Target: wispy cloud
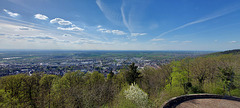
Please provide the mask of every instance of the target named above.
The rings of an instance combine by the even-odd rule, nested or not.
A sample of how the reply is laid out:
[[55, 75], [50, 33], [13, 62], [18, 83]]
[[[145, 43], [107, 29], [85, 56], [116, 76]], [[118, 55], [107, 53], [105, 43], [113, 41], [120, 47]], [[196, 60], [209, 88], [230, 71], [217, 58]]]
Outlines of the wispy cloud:
[[65, 28], [61, 27], [59, 27], [56, 29], [62, 30], [75, 31], [83, 31], [84, 29], [77, 27], [69, 27]]
[[147, 34], [148, 33], [131, 33], [131, 36], [137, 37], [138, 36], [143, 36]]
[[14, 13], [8, 10], [4, 9], [2, 10], [11, 16], [12, 17], [16, 17], [20, 15], [18, 13]]
[[123, 1], [121, 8], [119, 9], [121, 9], [121, 13], [124, 25], [126, 26], [126, 29], [127, 27], [129, 31], [132, 32], [132, 31], [127, 20], [126, 21], [126, 17], [124, 11], [124, 7], [125, 5]]
[[30, 28], [38, 29], [45, 30], [49, 30], [48, 27], [50, 26], [43, 26], [39, 24], [29, 22], [21, 20], [14, 18], [2, 16], [0, 16], [0, 23], [3, 22], [6, 24], [6, 23], [9, 24], [22, 26]]
[[165, 32], [161, 33], [157, 38], [164, 36], [169, 33], [173, 32], [177, 30], [182, 29], [189, 26], [200, 23], [205, 22], [209, 20], [211, 20], [225, 15], [235, 11], [239, 9], [239, 7], [230, 7], [232, 8], [227, 8], [212, 14], [213, 15], [210, 15], [206, 17], [202, 18], [198, 20], [193, 21], [180, 26]]
[[28, 30], [30, 29], [26, 27], [23, 27], [19, 28], [19, 30]]
[[76, 41], [75, 41], [71, 43], [78, 44], [87, 44], [85, 43], [90, 44], [113, 44], [109, 42], [97, 41], [99, 40], [93, 40], [85, 38], [81, 38], [79, 39]]
[[131, 25], [129, 24], [128, 19], [129, 19], [128, 16], [130, 15], [126, 14], [128, 15], [127, 17], [125, 12], [124, 8], [125, 10], [125, 5], [124, 1], [123, 1], [121, 6], [117, 7], [114, 7], [108, 6], [101, 0], [96, 0], [96, 2], [98, 6], [108, 20], [114, 24], [122, 26], [125, 26], [131, 34], [132, 32]]
[[162, 41], [166, 39], [161, 38], [157, 38], [159, 39], [153, 39], [150, 41]]
[[100, 28], [98, 29], [96, 30], [99, 31], [103, 33], [111, 33], [115, 35], [126, 35], [128, 34], [123, 31], [119, 30], [111, 30], [103, 28], [101, 28], [103, 26], [97, 28]]
[[108, 20], [114, 24], [121, 25], [122, 23], [121, 16], [120, 11], [115, 8], [117, 7], [106, 6], [106, 4], [101, 1], [103, 0], [96, 0], [96, 4], [97, 4], [99, 8], [103, 13]]
[[7, 38], [12, 39], [27, 39], [34, 40], [38, 39], [43, 40], [49, 40], [56, 39], [54, 37], [46, 36], [20, 36], [22, 37], [16, 36], [10, 36]]
[[230, 41], [230, 43], [237, 43], [237, 41]]
[[192, 41], [183, 41], [183, 43], [192, 43]]
[[42, 20], [47, 20], [49, 18], [45, 15], [40, 14], [36, 14], [33, 16], [37, 19]]
[[54, 38], [48, 36], [39, 36], [35, 37], [27, 37], [25, 38], [36, 39], [49, 40], [54, 39]]
[[111, 30], [106, 29], [102, 28], [100, 28], [96, 31], [99, 31], [103, 33], [112, 33]]
[[112, 30], [112, 33], [118, 35], [125, 35], [128, 34], [124, 32], [119, 30]]

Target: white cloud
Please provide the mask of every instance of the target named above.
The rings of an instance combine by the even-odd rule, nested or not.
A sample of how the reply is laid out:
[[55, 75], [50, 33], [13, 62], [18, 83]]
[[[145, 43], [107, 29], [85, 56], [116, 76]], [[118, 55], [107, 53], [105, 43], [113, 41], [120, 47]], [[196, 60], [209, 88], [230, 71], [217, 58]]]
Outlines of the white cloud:
[[47, 20], [49, 18], [47, 16], [40, 14], [36, 14], [33, 16], [37, 19], [42, 20]]
[[23, 27], [19, 28], [19, 30], [28, 30], [30, 29], [26, 27]]
[[112, 30], [112, 33], [118, 35], [125, 35], [128, 34], [124, 32], [119, 30]]
[[101, 31], [103, 33], [112, 33], [111, 30], [108, 30], [106, 29], [101, 28], [96, 31]]
[[74, 26], [76, 27], [66, 27], [68, 28], [59, 27], [56, 29], [62, 30], [75, 31], [81, 31], [85, 30], [81, 28]]
[[162, 38], [158, 38], [160, 39], [153, 39], [150, 41], [161, 41], [166, 40]]
[[69, 25], [73, 24], [69, 21], [68, 21], [62, 20], [64, 21], [59, 21], [58, 24], [61, 25]]
[[99, 31], [103, 33], [111, 33], [115, 35], [126, 35], [128, 33], [123, 32], [125, 31], [115, 30], [110, 30], [102, 28], [100, 28], [96, 31]]
[[2, 10], [4, 11], [12, 17], [16, 17], [20, 15], [18, 13], [14, 13], [9, 11], [5, 9]]
[[60, 18], [57, 18], [50, 20], [50, 23], [59, 23], [57, 22], [62, 21], [64, 20]]
[[101, 32], [107, 33], [111, 33], [111, 31], [110, 30], [106, 30]]
[[99, 25], [98, 24], [97, 28], [101, 28], [103, 26]]
[[[64, 20], [65, 19], [60, 18], [57, 18], [50, 20], [50, 23], [57, 23], [61, 26], [64, 26], [66, 27], [59, 27], [57, 29], [61, 30], [76, 31], [82, 31], [85, 29], [76, 26], [75, 24], [72, 24], [72, 22]], [[66, 26], [69, 26], [68, 25], [72, 27], [67, 27]]]
[[237, 43], [237, 41], [230, 41], [230, 43]]
[[131, 33], [131, 36], [142, 36], [148, 34], [146, 33]]
[[60, 25], [71, 25], [73, 24], [69, 21], [67, 21], [61, 18], [57, 18], [50, 20], [50, 23], [58, 23]]

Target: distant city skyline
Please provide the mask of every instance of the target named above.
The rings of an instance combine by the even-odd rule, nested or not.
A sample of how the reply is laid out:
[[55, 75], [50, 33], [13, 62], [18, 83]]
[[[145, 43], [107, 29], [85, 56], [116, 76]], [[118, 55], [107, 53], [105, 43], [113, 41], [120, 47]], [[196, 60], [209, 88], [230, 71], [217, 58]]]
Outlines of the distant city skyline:
[[155, 0], [33, 0], [0, 0], [0, 49], [23, 49], [27, 50], [31, 49], [44, 50], [125, 50], [176, 50], [215, 51], [235, 49], [240, 49], [240, 0], [234, 0], [176, 0], [167, 1]]

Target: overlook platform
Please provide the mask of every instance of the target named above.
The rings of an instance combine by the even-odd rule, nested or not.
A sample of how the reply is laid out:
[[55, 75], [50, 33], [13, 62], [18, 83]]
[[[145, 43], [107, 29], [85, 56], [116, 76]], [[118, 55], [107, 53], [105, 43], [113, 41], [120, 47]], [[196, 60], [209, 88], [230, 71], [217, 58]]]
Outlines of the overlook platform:
[[175, 97], [164, 103], [162, 107], [165, 108], [239, 108], [240, 106], [240, 98], [236, 97], [226, 96], [211, 94], [192, 94], [190, 95], [185, 95], [177, 97]]

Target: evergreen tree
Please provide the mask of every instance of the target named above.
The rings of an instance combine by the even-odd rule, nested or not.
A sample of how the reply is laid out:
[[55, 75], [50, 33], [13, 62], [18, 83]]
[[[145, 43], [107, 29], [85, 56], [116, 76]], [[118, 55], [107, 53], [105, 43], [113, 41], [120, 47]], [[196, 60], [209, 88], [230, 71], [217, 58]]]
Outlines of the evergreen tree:
[[137, 79], [141, 78], [140, 75], [140, 74], [137, 70], [138, 66], [135, 66], [135, 63], [132, 63], [128, 68], [127, 72], [126, 73], [126, 79], [130, 86], [130, 84], [136, 82]]

